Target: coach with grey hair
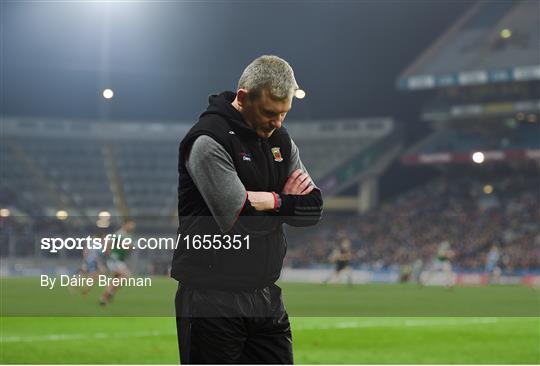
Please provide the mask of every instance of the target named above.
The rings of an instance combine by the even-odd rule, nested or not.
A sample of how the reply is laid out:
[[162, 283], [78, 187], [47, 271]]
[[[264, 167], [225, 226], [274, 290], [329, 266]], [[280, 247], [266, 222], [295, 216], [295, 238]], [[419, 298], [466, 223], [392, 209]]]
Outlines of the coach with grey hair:
[[298, 87], [291, 67], [286, 61], [276, 56], [261, 56], [246, 67], [238, 83], [237, 92], [226, 92], [210, 96], [208, 108], [180, 143], [178, 167], [179, 171], [178, 208], [180, 241], [173, 258], [171, 276], [180, 282], [175, 301], [179, 350], [182, 363], [210, 363], [293, 364], [291, 327], [283, 303], [280, 289], [275, 283], [280, 275], [287, 246], [282, 227], [284, 223], [294, 226], [309, 226], [317, 224], [321, 216], [323, 203], [321, 193], [310, 177], [300, 159], [298, 149], [282, 124], [286, 115], [291, 108], [293, 96]]

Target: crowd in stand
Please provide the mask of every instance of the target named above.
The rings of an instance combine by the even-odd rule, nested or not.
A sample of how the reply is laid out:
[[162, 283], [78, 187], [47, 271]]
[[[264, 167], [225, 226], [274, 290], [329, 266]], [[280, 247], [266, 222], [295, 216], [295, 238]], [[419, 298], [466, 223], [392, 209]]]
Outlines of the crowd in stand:
[[[476, 270], [484, 268], [488, 251], [495, 244], [501, 252], [500, 266], [504, 271], [540, 269], [540, 180], [538, 165], [526, 170], [511, 170], [488, 177], [461, 171], [443, 174], [439, 177], [382, 203], [377, 207], [363, 215], [325, 213], [320, 224], [312, 228], [288, 229], [288, 250], [284, 265], [295, 267], [309, 267], [329, 263], [329, 255], [338, 244], [339, 238], [347, 237], [351, 241], [355, 255], [354, 264], [360, 267], [377, 269], [396, 268], [421, 260], [426, 265], [434, 260], [439, 244], [447, 240], [455, 254], [454, 267], [465, 270]], [[47, 234], [73, 234], [73, 230], [55, 218], [43, 216], [31, 219], [0, 218], [1, 237], [4, 243], [16, 238], [15, 256], [30, 256], [36, 253], [35, 238]], [[0, 252], [1, 257], [11, 252], [6, 244]], [[4, 201], [13, 196], [2, 195]]]
[[488, 179], [467, 175], [451, 174], [440, 177], [399, 196], [362, 215], [326, 214], [324, 221], [317, 227], [304, 234], [293, 232], [286, 260], [287, 265], [295, 267], [311, 266], [328, 262], [328, 255], [337, 244], [338, 238], [346, 234], [355, 248], [357, 266], [372, 268], [387, 268], [411, 264], [420, 259], [425, 265], [435, 258], [439, 244], [447, 240], [455, 253], [454, 267], [464, 270], [478, 270], [484, 268], [488, 251], [494, 244], [499, 248], [501, 255], [499, 266], [505, 271], [528, 269], [540, 269], [540, 212], [539, 195], [540, 183], [537, 168], [525, 172], [499, 175]]

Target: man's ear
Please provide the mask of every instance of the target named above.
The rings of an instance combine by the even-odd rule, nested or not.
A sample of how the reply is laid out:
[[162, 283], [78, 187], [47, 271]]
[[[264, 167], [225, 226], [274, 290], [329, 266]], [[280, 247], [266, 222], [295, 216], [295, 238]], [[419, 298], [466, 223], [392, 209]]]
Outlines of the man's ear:
[[246, 104], [248, 99], [248, 92], [246, 89], [240, 88], [242, 89], [238, 89], [237, 92], [236, 98], [239, 106], [241, 107], [245, 107]]

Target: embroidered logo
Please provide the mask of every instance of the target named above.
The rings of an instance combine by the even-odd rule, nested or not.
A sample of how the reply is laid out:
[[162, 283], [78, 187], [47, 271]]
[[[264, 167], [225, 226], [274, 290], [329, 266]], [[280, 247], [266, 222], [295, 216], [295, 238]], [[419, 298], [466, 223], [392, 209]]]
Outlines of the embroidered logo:
[[251, 161], [251, 154], [249, 153], [244, 152], [240, 152], [240, 155], [243, 161]]
[[279, 147], [273, 147], [272, 146], [271, 151], [274, 157], [274, 161], [278, 162], [282, 162], [283, 160], [283, 158], [281, 154], [280, 149]]
[[236, 134], [235, 133], [234, 131], [230, 130], [228, 133], [232, 135]]

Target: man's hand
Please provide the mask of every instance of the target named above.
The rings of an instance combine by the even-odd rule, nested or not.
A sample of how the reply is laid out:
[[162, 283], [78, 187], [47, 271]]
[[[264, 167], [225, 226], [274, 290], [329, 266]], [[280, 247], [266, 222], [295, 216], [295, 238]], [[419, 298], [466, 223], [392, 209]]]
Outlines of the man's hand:
[[283, 189], [282, 194], [293, 195], [306, 195], [310, 193], [315, 187], [312, 183], [310, 178], [308, 174], [300, 169], [297, 169], [290, 175]]
[[274, 210], [275, 200], [274, 196], [271, 192], [257, 191], [247, 191], [249, 200], [252, 206], [258, 211], [267, 211]]
[[[296, 169], [288, 179], [281, 194], [294, 195], [307, 195], [315, 188], [308, 174], [300, 169]], [[271, 211], [275, 209], [276, 199], [273, 193], [260, 191], [247, 191], [249, 200], [252, 206], [258, 211]]]

